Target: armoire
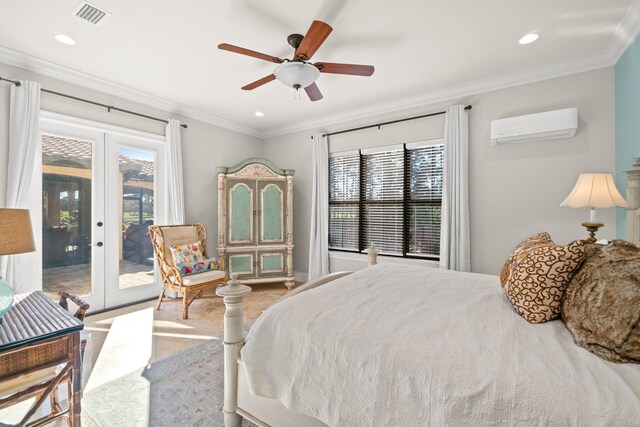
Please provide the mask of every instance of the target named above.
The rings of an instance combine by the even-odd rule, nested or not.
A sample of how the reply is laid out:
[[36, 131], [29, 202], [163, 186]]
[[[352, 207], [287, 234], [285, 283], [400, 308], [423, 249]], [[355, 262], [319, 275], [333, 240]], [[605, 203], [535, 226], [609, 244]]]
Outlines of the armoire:
[[282, 282], [290, 289], [294, 284], [293, 255], [293, 182], [294, 170], [279, 168], [267, 160], [256, 158], [250, 158], [233, 167], [217, 167], [218, 179], [218, 258], [224, 261], [227, 274], [238, 273], [238, 282], [246, 284]]

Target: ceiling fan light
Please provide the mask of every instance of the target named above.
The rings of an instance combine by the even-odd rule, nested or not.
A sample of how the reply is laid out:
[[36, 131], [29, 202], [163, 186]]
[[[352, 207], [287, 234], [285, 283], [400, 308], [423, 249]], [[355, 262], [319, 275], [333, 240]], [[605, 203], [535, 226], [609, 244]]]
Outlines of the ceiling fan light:
[[313, 65], [307, 63], [291, 61], [293, 62], [287, 62], [280, 65], [275, 69], [274, 74], [278, 80], [287, 86], [293, 88], [298, 85], [302, 88], [306, 88], [317, 80], [320, 74], [319, 70]]

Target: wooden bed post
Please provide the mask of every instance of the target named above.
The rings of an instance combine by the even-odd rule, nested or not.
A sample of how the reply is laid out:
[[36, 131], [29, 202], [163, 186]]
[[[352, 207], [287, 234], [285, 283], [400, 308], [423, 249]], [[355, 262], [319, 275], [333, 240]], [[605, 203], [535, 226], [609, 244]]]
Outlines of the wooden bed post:
[[238, 358], [242, 347], [244, 343], [243, 328], [243, 303], [244, 297], [250, 293], [251, 289], [249, 286], [237, 284], [238, 273], [232, 273], [230, 282], [228, 286], [221, 287], [216, 290], [216, 294], [223, 297], [225, 306], [224, 331], [224, 407], [223, 405], [225, 427], [241, 427], [242, 417], [236, 413], [237, 406], [238, 384]]

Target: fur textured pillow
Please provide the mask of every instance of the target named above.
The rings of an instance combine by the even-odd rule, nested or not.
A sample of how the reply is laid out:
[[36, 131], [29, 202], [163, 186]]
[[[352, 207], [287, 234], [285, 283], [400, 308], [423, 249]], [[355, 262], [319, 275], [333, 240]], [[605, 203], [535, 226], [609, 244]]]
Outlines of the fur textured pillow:
[[569, 284], [562, 307], [562, 316], [576, 343], [602, 358], [616, 362], [625, 362], [640, 363], [640, 249], [632, 244], [621, 240], [615, 240], [606, 245], [589, 244], [586, 248], [586, 259], [582, 267]]
[[530, 323], [541, 323], [552, 320], [559, 316], [561, 309], [561, 302], [566, 288], [574, 273], [583, 261], [585, 253], [584, 241], [576, 241], [568, 245], [561, 246], [550, 243], [541, 244], [522, 253], [514, 263], [506, 288], [507, 295], [516, 311]]
[[545, 232], [534, 234], [521, 241], [514, 251], [509, 257], [505, 263], [501, 271], [500, 278], [501, 285], [504, 292], [507, 292], [506, 286], [511, 276], [513, 269], [518, 262], [527, 254], [530, 249], [546, 244], [554, 244], [549, 234]]

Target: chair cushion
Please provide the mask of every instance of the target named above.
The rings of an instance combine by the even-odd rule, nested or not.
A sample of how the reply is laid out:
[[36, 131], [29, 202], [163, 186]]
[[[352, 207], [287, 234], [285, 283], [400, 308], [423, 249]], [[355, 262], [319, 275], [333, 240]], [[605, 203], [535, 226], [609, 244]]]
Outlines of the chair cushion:
[[[225, 271], [209, 271], [190, 276], [183, 277], [182, 281], [184, 286], [191, 286], [200, 284], [212, 281], [220, 280], [224, 278], [226, 274]], [[173, 280], [173, 276], [169, 276]]]
[[191, 243], [201, 240], [201, 236], [198, 235], [196, 227], [189, 225], [190, 226], [170, 227], [161, 227], [164, 244], [164, 252], [166, 256], [167, 263], [174, 266], [172, 257], [168, 255], [171, 253], [170, 247], [173, 246]]
[[204, 248], [201, 241], [195, 241], [187, 244], [173, 245], [170, 248], [171, 252], [170, 252], [173, 259], [173, 264], [177, 267], [182, 264], [202, 262], [206, 260], [204, 253]]
[[207, 271], [222, 270], [222, 263], [214, 258], [207, 259], [202, 261], [183, 263], [176, 263], [176, 267], [180, 272], [182, 276], [187, 276], [195, 274], [200, 274]]

